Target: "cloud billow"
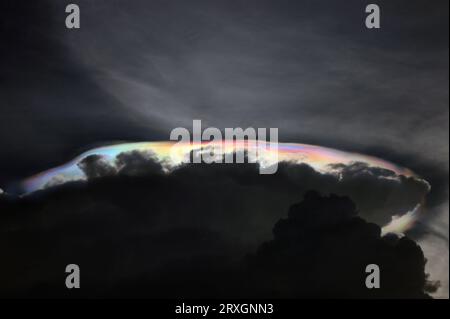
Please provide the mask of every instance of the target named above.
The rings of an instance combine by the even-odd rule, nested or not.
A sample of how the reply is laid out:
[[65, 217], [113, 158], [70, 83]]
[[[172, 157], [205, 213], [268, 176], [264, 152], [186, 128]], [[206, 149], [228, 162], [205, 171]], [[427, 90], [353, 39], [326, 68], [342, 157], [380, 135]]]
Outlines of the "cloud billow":
[[[278, 164], [278, 172], [272, 176], [260, 177], [254, 171], [259, 168], [258, 163], [251, 164], [244, 161], [248, 164], [221, 164], [217, 163], [209, 164], [203, 163], [195, 164], [191, 163], [182, 165], [170, 172], [171, 177], [183, 184], [198, 180], [221, 177], [229, 179], [230, 183], [239, 187], [243, 185], [251, 185], [255, 189], [261, 188], [272, 191], [266, 195], [272, 199], [288, 199], [291, 203], [307, 190], [312, 189], [318, 190], [324, 193], [332, 193], [349, 196], [356, 202], [360, 215], [380, 225], [385, 225], [390, 222], [393, 216], [400, 216], [414, 209], [418, 204], [422, 204], [431, 186], [425, 181], [414, 176], [406, 177], [387, 169], [370, 166], [366, 163], [356, 162], [346, 165], [342, 164], [332, 165], [333, 173], [321, 173], [304, 163], [282, 162]], [[152, 152], [134, 150], [118, 154], [114, 161], [107, 161], [101, 156], [93, 155], [81, 160], [78, 166], [84, 173], [88, 180], [95, 178], [115, 175], [142, 176], [164, 173], [163, 165]]]
[[[259, 175], [258, 164], [187, 164], [166, 175], [149, 154], [123, 153], [118, 156], [113, 169], [105, 169], [103, 159], [98, 157], [85, 158], [80, 166], [90, 178], [85, 182], [71, 182], [23, 197], [6, 201], [1, 199], [0, 247], [5, 257], [0, 269], [3, 284], [0, 290], [0, 296], [69, 296], [61, 284], [64, 280], [62, 269], [69, 263], [77, 262], [84, 271], [83, 286], [76, 296], [99, 297], [109, 296], [132, 297], [279, 297], [417, 297], [426, 297], [425, 290], [428, 286], [424, 270], [425, 260], [419, 247], [408, 239], [399, 239], [393, 235], [381, 238], [379, 226], [365, 222], [358, 207], [365, 198], [359, 197], [357, 201], [336, 195], [324, 196], [306, 191], [308, 187], [328, 195], [341, 181], [335, 176], [317, 173], [309, 166], [284, 163], [276, 175]], [[365, 262], [378, 263], [389, 272], [383, 275], [385, 288], [376, 292], [367, 292], [361, 286], [364, 282], [364, 269], [360, 269]], [[335, 263], [337, 269], [322, 268]], [[32, 262], [40, 267], [27, 267]], [[296, 204], [304, 195], [304, 201]]]

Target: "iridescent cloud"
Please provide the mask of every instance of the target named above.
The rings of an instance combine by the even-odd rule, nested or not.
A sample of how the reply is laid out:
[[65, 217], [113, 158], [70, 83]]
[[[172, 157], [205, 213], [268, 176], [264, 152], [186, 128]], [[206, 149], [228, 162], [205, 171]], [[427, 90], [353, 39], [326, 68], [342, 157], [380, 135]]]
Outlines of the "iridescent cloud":
[[[128, 143], [98, 147], [83, 153], [65, 164], [48, 170], [24, 180], [21, 185], [24, 195], [56, 185], [72, 181], [86, 180], [86, 176], [77, 164], [85, 158], [92, 155], [100, 155], [105, 160], [113, 164], [118, 154], [134, 151], [152, 152], [168, 172], [180, 165], [187, 159], [192, 151], [200, 150], [208, 145], [215, 148], [220, 147], [224, 153], [249, 149], [249, 145], [256, 145], [242, 141], [219, 141], [198, 143], [150, 142]], [[336, 165], [348, 165], [358, 162], [364, 163], [370, 167], [382, 168], [393, 172], [397, 176], [418, 177], [410, 170], [379, 158], [356, 153], [352, 153], [314, 145], [290, 143], [279, 143], [277, 147], [264, 145], [258, 148], [259, 157], [257, 159], [261, 165], [270, 165], [276, 162], [304, 163], [310, 166], [319, 173], [337, 174]], [[384, 227], [384, 232], [388, 231], [401, 233], [412, 227], [423, 205], [424, 198], [420, 198], [416, 209], [392, 220], [392, 222]]]

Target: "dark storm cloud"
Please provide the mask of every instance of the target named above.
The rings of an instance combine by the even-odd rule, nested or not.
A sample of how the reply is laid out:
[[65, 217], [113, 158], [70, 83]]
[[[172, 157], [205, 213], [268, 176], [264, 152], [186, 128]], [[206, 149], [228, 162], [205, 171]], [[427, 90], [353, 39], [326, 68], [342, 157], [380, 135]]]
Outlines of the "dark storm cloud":
[[[380, 30], [367, 30], [364, 26], [364, 7], [367, 3], [360, 1], [173, 1], [147, 1], [82, 3], [86, 7], [84, 20], [90, 27], [66, 38], [68, 44], [77, 52], [81, 61], [96, 70], [96, 83], [122, 103], [127, 112], [132, 112], [151, 122], [157, 121], [166, 135], [176, 126], [190, 127], [192, 119], [199, 118], [207, 125], [218, 127], [278, 127], [281, 140], [317, 144], [375, 155], [412, 168], [432, 184], [432, 189], [428, 203], [433, 207], [434, 223], [447, 219], [448, 211], [435, 209], [448, 201], [448, 132], [449, 126], [448, 65], [448, 1], [405, 1], [378, 1], [382, 14]], [[98, 23], [98, 13], [108, 17], [115, 24]]]
[[[425, 181], [412, 177], [396, 176], [394, 172], [376, 167], [370, 167], [366, 164], [357, 162], [350, 165], [335, 165], [334, 169], [339, 170], [339, 174], [324, 174], [316, 171], [308, 165], [283, 162], [278, 165], [278, 170], [274, 175], [262, 176], [258, 173], [259, 168], [258, 164], [186, 164], [177, 168], [165, 177], [172, 182], [187, 186], [200, 194], [215, 192], [217, 195], [208, 195], [211, 201], [207, 206], [213, 206], [215, 197], [220, 202], [224, 201], [223, 197], [229, 197], [234, 199], [225, 200], [226, 204], [221, 204], [222, 208], [215, 208], [230, 216], [232, 210], [238, 211], [244, 211], [257, 204], [261, 220], [269, 218], [266, 224], [271, 225], [278, 216], [271, 216], [277, 203], [285, 203], [284, 210], [302, 194], [309, 189], [316, 189], [325, 194], [332, 193], [349, 196], [356, 202], [361, 216], [368, 220], [383, 226], [390, 222], [393, 215], [402, 215], [414, 209], [416, 205], [420, 204], [429, 190], [429, 185]], [[115, 160], [109, 162], [100, 156], [89, 156], [82, 160], [78, 165], [89, 180], [115, 175], [140, 177], [157, 174], [163, 174], [163, 168], [151, 153], [135, 151], [119, 154]], [[269, 232], [267, 227], [262, 227], [258, 230], [254, 229], [253, 234], [257, 237]], [[192, 199], [188, 195], [184, 200], [192, 206]], [[168, 209], [178, 210], [172, 204], [168, 203]], [[191, 186], [192, 181], [196, 181], [199, 185]], [[261, 199], [256, 201], [253, 195]]]
[[115, 165], [118, 169], [118, 173], [121, 175], [130, 176], [143, 176], [151, 174], [159, 174], [163, 173], [163, 168], [160, 162], [156, 158], [155, 154], [149, 151], [145, 152], [141, 151], [130, 151], [132, 152], [121, 153], [117, 156], [115, 161]]
[[[372, 154], [412, 168], [433, 184], [430, 205], [438, 205], [447, 200], [448, 176], [448, 1], [402, 1], [382, 1], [378, 3], [382, 9], [382, 30], [370, 31], [364, 28], [364, 4], [360, 1], [249, 1], [222, 2], [198, 1], [150, 2], [137, 0], [133, 3], [98, 1], [94, 4], [82, 1], [85, 22], [89, 27], [67, 35], [64, 39], [84, 64], [97, 71], [93, 77], [98, 85], [121, 102], [126, 111], [134, 113], [144, 120], [160, 123], [160, 129], [168, 136], [171, 129], [177, 126], [191, 127], [192, 119], [199, 118], [207, 125], [218, 127], [279, 127], [281, 140], [312, 143]], [[98, 23], [98, 14], [108, 17], [115, 24]]]
[[[230, 185], [229, 174], [219, 174], [192, 180], [160, 175], [142, 178], [119, 176], [93, 180], [87, 184], [74, 184], [54, 189], [50, 192], [17, 200], [0, 198], [1, 218], [0, 245], [4, 259], [0, 266], [1, 296], [78, 297], [82, 296], [99, 297], [111, 296], [158, 297], [340, 297], [424, 298], [425, 290], [435, 286], [427, 282], [424, 270], [425, 260], [419, 247], [409, 239], [398, 239], [394, 236], [380, 237], [380, 228], [357, 217], [356, 207], [350, 199], [335, 196], [323, 197], [315, 193], [307, 193], [304, 201], [291, 207], [287, 219], [279, 200], [272, 204], [274, 221], [263, 226], [274, 230], [274, 238], [264, 244], [252, 227], [255, 222], [261, 223], [260, 198], [265, 195], [262, 189], [253, 192], [244, 184], [239, 190], [252, 199], [245, 206], [235, 207], [239, 202], [238, 194], [222, 193], [222, 200], [216, 193]], [[65, 265], [76, 262], [83, 271], [83, 289], [70, 293], [63, 287]], [[376, 262], [383, 270], [383, 289], [370, 291], [365, 288], [365, 265]]]
[[[251, 242], [255, 243], [268, 238], [272, 224], [280, 217], [279, 212], [287, 210], [290, 204], [296, 201], [302, 193], [309, 189], [316, 189], [325, 194], [332, 193], [349, 196], [356, 202], [359, 213], [363, 218], [384, 226], [394, 214], [403, 214], [415, 207], [428, 192], [429, 186], [426, 182], [412, 178], [398, 177], [391, 171], [375, 167], [369, 167], [361, 162], [350, 165], [335, 165], [334, 169], [339, 170], [341, 175], [320, 174], [307, 165], [297, 165], [290, 163], [281, 163], [276, 174], [262, 177], [256, 165], [188, 165], [175, 170], [168, 178], [177, 184], [184, 185], [188, 192], [182, 189], [175, 190], [182, 197], [168, 201], [165, 210], [177, 212], [180, 201], [200, 212], [204, 206], [214, 208], [204, 216], [199, 213], [196, 220], [220, 224], [231, 231], [227, 236], [233, 236], [244, 246]], [[152, 157], [138, 152], [120, 154], [119, 158], [147, 158], [148, 160], [119, 161], [124, 172], [129, 171], [140, 172], [136, 175], [154, 174], [159, 170], [149, 169], [155, 166]], [[434, 247], [441, 247], [441, 242], [426, 246], [432, 256], [440, 256]], [[448, 249], [448, 240], [442, 236], [446, 233], [445, 227], [435, 231], [440, 233], [438, 238], [444, 239], [443, 249]], [[430, 238], [423, 231], [413, 230], [410, 234], [416, 238]], [[437, 216], [436, 212], [428, 212], [420, 218], [427, 224], [432, 216]], [[96, 167], [97, 163], [91, 163], [92, 167], [88, 171]], [[240, 215], [245, 216], [245, 220], [239, 220]], [[437, 261], [439, 270], [443, 265]], [[250, 232], [252, 238], [246, 238]], [[438, 278], [446, 278], [444, 274]], [[441, 255], [437, 260], [443, 260]], [[174, 191], [171, 187], [166, 188]], [[185, 221], [178, 224], [188, 223]]]
[[[277, 222], [273, 231], [275, 239], [262, 245], [255, 256], [251, 258], [252, 271], [250, 277], [263, 296], [268, 293], [278, 293], [280, 297], [301, 296], [332, 297], [332, 296], [360, 298], [376, 297], [413, 298], [424, 297], [423, 293], [424, 289], [437, 289], [436, 283], [427, 283], [427, 278], [424, 272], [425, 260], [420, 247], [412, 241], [406, 238], [399, 239], [395, 236], [380, 237], [380, 228], [358, 217], [355, 205], [349, 198], [336, 196], [322, 197], [318, 193], [308, 192], [303, 201], [290, 207], [288, 217]], [[386, 284], [381, 291], [369, 291], [362, 283], [366, 276], [359, 270], [374, 262], [382, 269], [390, 269], [383, 273]]]
[[91, 155], [81, 160], [77, 165], [84, 173], [88, 179], [98, 178], [101, 177], [108, 176], [112, 175], [116, 173], [115, 167], [109, 164], [107, 160], [105, 160], [102, 156], [98, 155]]
[[[82, 13], [82, 29], [68, 32], [64, 26], [64, 3], [59, 1], [6, 1], [0, 3], [0, 33], [3, 45], [0, 60], [0, 185], [13, 180], [64, 162], [80, 149], [92, 143], [115, 140], [144, 140], [167, 139], [172, 128], [180, 125], [190, 127], [194, 118], [202, 119], [205, 124], [219, 127], [279, 127], [281, 140], [312, 143], [376, 155], [413, 169], [432, 184], [430, 203], [433, 207], [433, 224], [448, 224], [448, 147], [448, 1], [377, 1], [382, 10], [382, 30], [368, 31], [363, 25], [365, 3], [358, 1], [137, 1], [78, 0]], [[435, 254], [448, 255], [448, 248]]]
[[[80, 161], [77, 165], [84, 174], [87, 179], [89, 180], [117, 175], [128, 176], [143, 176], [163, 173], [163, 167], [152, 152], [130, 151], [132, 152], [119, 153], [112, 164], [109, 160], [100, 155], [90, 155]], [[58, 183], [51, 183], [46, 188], [51, 187], [54, 185], [59, 185], [64, 183], [64, 180], [58, 180]]]

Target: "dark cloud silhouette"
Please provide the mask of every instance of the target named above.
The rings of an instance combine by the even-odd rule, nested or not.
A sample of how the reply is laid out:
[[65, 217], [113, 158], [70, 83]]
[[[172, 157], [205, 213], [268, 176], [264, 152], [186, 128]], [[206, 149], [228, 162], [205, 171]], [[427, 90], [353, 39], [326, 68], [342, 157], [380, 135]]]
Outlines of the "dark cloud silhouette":
[[[88, 180], [115, 175], [136, 176], [142, 176], [163, 173], [163, 167], [152, 152], [134, 151], [129, 152], [120, 153], [112, 162], [101, 155], [90, 155], [81, 160], [77, 165]], [[59, 185], [64, 181], [60, 181], [55, 185]]]
[[[93, 177], [86, 182], [72, 182], [21, 198], [0, 198], [0, 249], [2, 253], [0, 294], [4, 296], [61, 297], [81, 296], [156, 297], [244, 297], [249, 296], [288, 297], [424, 297], [426, 278], [423, 268], [425, 261], [419, 248], [410, 240], [391, 237], [380, 238], [380, 226], [368, 224], [358, 217], [356, 207], [350, 199], [335, 196], [323, 197], [309, 192], [303, 202], [292, 207], [286, 220], [286, 209], [297, 201], [303, 192], [297, 178], [317, 174], [308, 166], [300, 166], [294, 175], [282, 164], [280, 174], [260, 176], [257, 164], [233, 164], [221, 165], [193, 164], [184, 166], [169, 174], [162, 174], [158, 169], [148, 174], [135, 176], [136, 168], [157, 166], [151, 156], [134, 153], [123, 153], [118, 161], [126, 174], [98, 177], [98, 171], [105, 172], [101, 158], [91, 157], [82, 161], [86, 172]], [[364, 262], [378, 263], [387, 270], [382, 279], [387, 288], [375, 293], [364, 292], [360, 285], [364, 283]], [[83, 289], [72, 293], [64, 287], [64, 267], [70, 263], [79, 264], [82, 270]], [[323, 176], [318, 185], [328, 179], [332, 182], [332, 176]], [[337, 269], [324, 269], [334, 263]], [[315, 283], [311, 280], [320, 275]]]
[[106, 159], [99, 155], [90, 155], [82, 160], [77, 164], [79, 168], [83, 171], [85, 175], [88, 179], [92, 179], [102, 177], [114, 175], [116, 171], [115, 167], [109, 163]]
[[148, 151], [132, 151], [130, 152], [122, 153], [117, 156], [115, 161], [115, 165], [118, 169], [118, 173], [122, 175], [131, 176], [144, 176], [150, 174], [160, 174], [163, 172], [163, 168], [161, 164], [153, 153]]
[[[428, 203], [434, 206], [428, 220], [434, 224], [447, 226], [442, 232], [448, 241], [448, 100], [448, 1], [401, 0], [395, 1], [379, 0], [383, 17], [381, 32], [370, 32], [363, 27], [364, 11], [362, 1], [232, 1], [134, 1], [129, 3], [104, 0], [76, 2], [82, 7], [82, 28], [70, 33], [64, 26], [64, 2], [49, 0], [8, 0], [0, 2], [0, 33], [3, 43], [0, 61], [0, 148], [0, 186], [9, 190], [9, 183], [64, 162], [74, 154], [94, 143], [119, 140], [148, 140], [167, 139], [172, 128], [180, 125], [190, 127], [193, 117], [202, 119], [205, 125], [219, 127], [280, 127], [280, 140], [316, 144], [379, 156], [413, 169], [433, 185]], [[376, 213], [352, 192], [352, 196], [365, 218], [385, 220], [399, 209], [411, 204], [402, 190], [407, 188], [415, 194], [421, 189], [405, 180], [400, 183], [384, 181], [399, 197], [390, 198], [385, 192], [359, 193], [360, 197], [378, 202], [386, 199], [393, 209], [387, 213], [381, 208]], [[432, 265], [439, 265], [444, 254], [448, 271], [448, 248], [432, 251], [433, 241], [426, 248], [436, 257]], [[291, 204], [293, 195], [281, 195], [279, 206]]]
[[[376, 167], [371, 167], [364, 163], [356, 162], [349, 165], [333, 165], [334, 174], [327, 174], [319, 173], [306, 164], [298, 164], [286, 162], [281, 162], [275, 175], [262, 177], [257, 171], [259, 164], [247, 164], [242, 167], [238, 164], [187, 164], [177, 168], [171, 173], [172, 177], [184, 183], [193, 180], [201, 181], [206, 179], [209, 184], [213, 184], [220, 189], [222, 193], [238, 193], [231, 188], [246, 188], [261, 189], [268, 191], [264, 198], [268, 198], [272, 201], [291, 202], [308, 189], [317, 189], [324, 193], [333, 193], [350, 196], [357, 204], [361, 215], [371, 221], [381, 225], [387, 224], [394, 215], [401, 215], [411, 210], [425, 198], [430, 188], [427, 182], [415, 177], [398, 176], [392, 171]], [[142, 176], [162, 173], [163, 169], [161, 164], [152, 153], [134, 151], [119, 154], [115, 160], [107, 161], [101, 157], [96, 155], [89, 156], [81, 161], [78, 166], [82, 169], [88, 179], [115, 174], [133, 176]], [[222, 180], [229, 180], [230, 187], [220, 184], [216, 185], [209, 179], [218, 177]], [[247, 202], [244, 197], [241, 201]], [[249, 163], [245, 158], [244, 162]]]
[[[291, 207], [288, 218], [282, 219], [274, 226], [274, 239], [262, 245], [256, 255], [251, 258], [250, 276], [252, 285], [256, 285], [261, 296], [272, 294], [285, 298], [290, 296], [305, 297], [376, 298], [425, 298], [424, 289], [436, 289], [436, 283], [428, 283], [424, 269], [426, 261], [420, 247], [413, 241], [405, 237], [400, 239], [394, 235], [380, 237], [381, 230], [379, 226], [366, 222], [358, 216], [355, 205], [349, 198], [332, 195], [323, 198], [317, 192], [308, 192], [302, 202]], [[368, 290], [365, 285], [365, 267], [370, 264], [375, 264], [380, 267], [382, 280], [381, 289]]]

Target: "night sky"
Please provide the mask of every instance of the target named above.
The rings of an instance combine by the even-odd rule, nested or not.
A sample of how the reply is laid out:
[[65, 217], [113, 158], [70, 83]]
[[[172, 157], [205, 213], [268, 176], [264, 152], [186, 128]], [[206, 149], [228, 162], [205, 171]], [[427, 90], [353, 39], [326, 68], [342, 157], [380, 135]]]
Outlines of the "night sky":
[[[340, 273], [346, 279], [357, 265], [373, 258], [411, 269], [405, 280], [418, 283], [414, 288], [402, 287], [393, 271], [387, 297], [423, 297], [423, 259], [428, 259], [425, 270], [433, 281], [440, 281], [440, 286], [433, 296], [448, 297], [448, 277], [449, 49], [448, 1], [375, 1], [381, 8], [381, 30], [367, 30], [364, 25], [366, 1], [290, 1], [248, 0], [242, 1], [76, 0], [81, 10], [81, 29], [65, 29], [65, 1], [5, 1], [0, 4], [0, 189], [10, 192], [21, 179], [66, 162], [87, 149], [108, 143], [168, 140], [172, 129], [179, 126], [191, 128], [193, 119], [201, 119], [204, 126], [278, 128], [281, 142], [308, 143], [376, 156], [409, 168], [431, 185], [427, 200], [427, 214], [408, 235], [408, 239], [383, 239], [363, 219], [373, 202], [356, 194], [359, 184], [352, 184], [346, 191], [303, 167], [297, 168], [310, 183], [285, 182], [284, 176], [262, 182], [254, 176], [254, 167], [210, 168], [185, 167], [173, 178], [165, 179], [150, 159], [151, 172], [124, 174], [89, 180], [86, 185], [71, 185], [25, 200], [8, 198], [0, 193], [0, 210], [5, 210], [0, 233], [1, 247], [6, 247], [10, 262], [2, 267], [10, 276], [0, 295], [34, 296], [42, 288], [51, 296], [60, 296], [51, 272], [73, 257], [68, 253], [54, 253], [72, 245], [74, 256], [96, 271], [107, 268], [105, 277], [91, 283], [87, 296], [115, 296], [139, 282], [143, 287], [169, 282], [167, 290], [160, 289], [162, 296], [173, 296], [170, 289], [185, 272], [195, 278], [206, 272], [195, 265], [209, 265], [211, 279], [219, 273], [235, 278], [250, 277], [249, 287], [264, 276], [274, 276], [275, 282], [285, 282], [275, 274], [283, 273], [283, 264], [272, 264], [273, 257], [290, 263], [280, 251], [292, 241], [299, 243], [297, 254], [313, 259], [315, 249], [325, 255], [319, 263], [329, 263], [342, 250], [330, 247], [333, 235], [338, 246], [352, 240], [361, 242], [345, 252]], [[295, 260], [296, 269], [284, 270], [305, 287], [301, 292], [289, 287], [257, 287], [266, 297], [275, 291], [282, 297], [324, 296], [319, 284], [306, 281], [305, 277], [319, 278], [320, 269], [311, 274], [307, 261]], [[185, 268], [161, 273], [159, 266], [183, 260], [184, 241], [200, 259]], [[34, 260], [40, 265], [17, 282], [13, 274], [19, 263]], [[237, 289], [232, 284], [217, 292], [204, 281], [200, 286], [212, 296], [232, 296]], [[262, 219], [237, 230], [238, 217], [223, 220], [222, 212]], [[328, 291], [329, 297], [335, 294], [370, 297], [354, 283], [347, 291]], [[258, 217], [256, 211], [265, 205], [257, 202], [263, 193], [267, 199], [267, 211], [277, 211], [269, 218]], [[105, 253], [101, 258], [85, 251], [84, 240]], [[217, 265], [217, 250], [232, 264], [227, 270]], [[162, 258], [157, 266], [153, 258], [141, 254], [149, 241], [151, 254]], [[308, 216], [313, 208], [318, 216], [307, 218], [312, 225], [299, 223], [297, 216]], [[304, 244], [304, 238], [288, 237], [295, 229], [316, 244]], [[175, 287], [186, 295], [200, 296], [187, 285]], [[210, 197], [207, 208], [196, 195], [201, 191]], [[344, 213], [335, 221], [327, 215], [333, 208]], [[379, 190], [377, 182], [363, 180], [368, 190]], [[184, 205], [169, 204], [181, 191]], [[215, 180], [209, 187], [197, 185], [198, 179]], [[43, 260], [55, 260], [42, 275], [38, 270], [45, 267]], [[222, 208], [212, 213], [208, 207], [219, 201]], [[153, 230], [137, 229], [139, 225], [153, 225], [160, 222]], [[177, 211], [187, 217], [168, 222]], [[259, 235], [251, 240], [243, 239], [248, 231]], [[240, 193], [250, 191], [244, 206]], [[254, 291], [243, 289], [243, 296], [255, 296]], [[331, 224], [341, 229], [330, 235]], [[141, 296], [141, 289], [125, 295]], [[102, 258], [117, 266], [102, 265]], [[149, 194], [159, 194], [147, 204]], [[323, 194], [307, 193], [307, 187]], [[412, 204], [399, 200], [409, 210]], [[353, 257], [362, 250], [364, 258]], [[58, 237], [58, 248], [51, 247]], [[329, 192], [349, 197], [334, 197]], [[183, 194], [182, 185], [190, 189]]]

